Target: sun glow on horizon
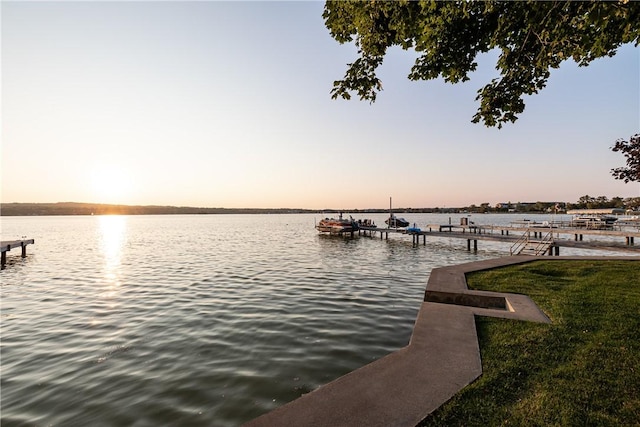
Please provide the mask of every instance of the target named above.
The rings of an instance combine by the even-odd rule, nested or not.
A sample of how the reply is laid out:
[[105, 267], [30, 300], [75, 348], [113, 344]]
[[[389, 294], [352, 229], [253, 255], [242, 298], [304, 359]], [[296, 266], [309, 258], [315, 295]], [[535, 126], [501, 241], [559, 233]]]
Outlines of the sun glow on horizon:
[[96, 202], [110, 204], [114, 204], [127, 203], [132, 193], [132, 186], [133, 182], [128, 174], [122, 170], [115, 167], [102, 167], [91, 170], [90, 186], [90, 190], [92, 197]]

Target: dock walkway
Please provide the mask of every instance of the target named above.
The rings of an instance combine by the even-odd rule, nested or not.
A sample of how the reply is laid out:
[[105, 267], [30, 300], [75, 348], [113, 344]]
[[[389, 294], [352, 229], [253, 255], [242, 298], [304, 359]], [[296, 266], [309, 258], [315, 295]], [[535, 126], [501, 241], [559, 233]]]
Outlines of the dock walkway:
[[35, 243], [33, 239], [22, 239], [24, 240], [5, 241], [1, 241], [0, 244], [1, 259], [0, 268], [4, 269], [6, 264], [6, 259], [7, 253], [12, 249], [17, 248], [21, 248], [21, 257], [26, 257], [26, 249], [27, 245]]
[[[547, 253], [559, 255], [559, 247], [565, 247], [583, 249], [640, 252], [640, 246], [635, 246], [635, 239], [640, 237], [640, 230], [628, 229], [609, 230], [568, 227], [513, 226], [481, 225], [429, 224], [418, 232], [400, 228], [360, 227], [359, 234], [373, 236], [379, 233], [381, 239], [388, 238], [389, 234], [396, 234], [411, 235], [414, 244], [420, 244], [420, 237], [425, 246], [427, 237], [434, 237], [467, 239], [467, 250], [477, 250], [478, 240], [499, 242], [515, 244], [525, 236], [534, 239], [541, 239], [548, 234], [552, 238]], [[591, 236], [597, 239], [584, 240], [584, 236]], [[611, 239], [605, 240], [600, 239], [604, 237]], [[612, 241], [619, 237], [619, 241]]]

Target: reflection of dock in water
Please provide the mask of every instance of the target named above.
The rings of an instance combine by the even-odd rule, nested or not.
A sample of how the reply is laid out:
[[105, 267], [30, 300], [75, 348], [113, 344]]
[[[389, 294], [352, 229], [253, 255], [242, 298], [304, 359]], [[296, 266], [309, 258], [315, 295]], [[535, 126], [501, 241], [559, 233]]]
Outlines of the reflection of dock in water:
[[6, 259], [7, 253], [12, 249], [17, 248], [21, 248], [21, 256], [22, 258], [26, 257], [26, 246], [29, 244], [34, 244], [34, 239], [25, 239], [27, 240], [3, 241], [0, 242], [1, 260], [0, 268], [4, 269], [6, 264]]
[[[608, 230], [571, 227], [562, 225], [557, 227], [552, 224], [544, 226], [540, 224], [521, 225], [480, 225], [465, 223], [460, 225], [444, 224], [429, 224], [424, 228], [411, 227], [407, 229], [397, 228], [360, 227], [358, 234], [372, 237], [379, 234], [381, 239], [388, 239], [389, 234], [411, 235], [414, 246], [421, 243], [425, 246], [427, 237], [467, 239], [467, 250], [477, 250], [479, 240], [507, 243], [511, 243], [511, 254], [544, 255], [559, 255], [559, 248], [564, 247], [580, 249], [640, 252], [640, 246], [635, 246], [635, 238], [640, 238], [640, 230], [632, 227], [628, 229]], [[585, 240], [585, 236], [590, 236], [595, 238], [590, 240]]]

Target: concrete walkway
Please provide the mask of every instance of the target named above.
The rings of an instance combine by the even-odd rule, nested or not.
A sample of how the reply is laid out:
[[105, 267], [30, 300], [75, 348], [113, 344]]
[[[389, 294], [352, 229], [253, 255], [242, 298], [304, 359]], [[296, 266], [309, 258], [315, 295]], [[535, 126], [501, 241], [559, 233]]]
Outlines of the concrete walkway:
[[463, 388], [481, 375], [482, 368], [475, 324], [475, 315], [499, 317], [538, 322], [550, 322], [546, 315], [525, 295], [467, 290], [465, 273], [542, 260], [591, 259], [609, 259], [640, 260], [640, 257], [551, 257], [513, 256], [433, 269], [430, 275], [425, 294], [408, 346], [337, 379], [285, 405], [246, 423], [246, 427], [269, 426], [402, 426], [413, 427]]

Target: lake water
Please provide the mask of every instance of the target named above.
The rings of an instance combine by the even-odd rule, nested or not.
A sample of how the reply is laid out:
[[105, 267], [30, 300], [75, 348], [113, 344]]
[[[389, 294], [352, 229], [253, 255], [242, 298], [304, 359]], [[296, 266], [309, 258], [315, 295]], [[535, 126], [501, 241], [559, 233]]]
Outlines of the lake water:
[[[7, 268], [1, 272], [1, 426], [25, 425], [102, 426], [143, 425], [236, 426], [406, 345], [409, 340], [431, 268], [507, 255], [510, 245], [480, 241], [478, 253], [466, 252], [466, 240], [429, 238], [426, 245], [413, 246], [409, 236], [390, 235], [389, 239], [358, 237], [352, 239], [318, 234], [313, 225], [320, 215], [189, 215], [165, 216], [2, 217], [2, 239], [35, 238], [24, 260], [16, 251], [9, 252]], [[531, 215], [476, 215], [470, 218], [478, 224], [502, 224], [525, 218], [540, 221], [563, 218]], [[416, 224], [458, 222], [462, 215], [403, 215]], [[367, 215], [382, 226], [385, 214]]]

